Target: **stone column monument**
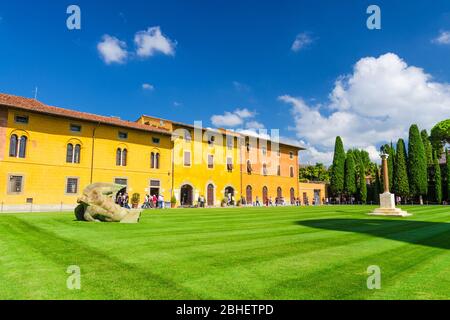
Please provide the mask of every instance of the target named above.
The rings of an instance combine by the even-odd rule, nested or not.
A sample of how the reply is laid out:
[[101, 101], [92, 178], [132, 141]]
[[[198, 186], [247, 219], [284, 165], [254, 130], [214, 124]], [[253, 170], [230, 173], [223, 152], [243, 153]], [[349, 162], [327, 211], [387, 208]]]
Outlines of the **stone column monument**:
[[385, 153], [381, 154], [382, 161], [383, 171], [384, 193], [380, 195], [380, 208], [375, 209], [372, 213], [369, 213], [369, 215], [384, 216], [407, 217], [412, 215], [396, 207], [395, 202], [395, 195], [389, 192], [389, 182], [388, 167], [387, 160], [389, 155]]

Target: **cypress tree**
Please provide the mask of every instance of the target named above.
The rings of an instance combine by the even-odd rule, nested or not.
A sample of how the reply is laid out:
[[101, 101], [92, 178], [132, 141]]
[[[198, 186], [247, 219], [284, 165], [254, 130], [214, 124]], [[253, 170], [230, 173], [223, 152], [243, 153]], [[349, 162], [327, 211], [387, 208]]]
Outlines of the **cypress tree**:
[[345, 162], [346, 158], [343, 143], [341, 137], [336, 137], [334, 155], [333, 162], [331, 171], [330, 180], [330, 189], [332, 193], [337, 196], [341, 196], [344, 189]]
[[346, 194], [350, 196], [354, 196], [357, 190], [356, 177], [356, 170], [354, 158], [351, 150], [349, 150], [346, 157], [345, 164], [345, 176], [344, 189]]
[[447, 189], [447, 201], [450, 202], [450, 151], [446, 149], [446, 171]]
[[394, 185], [394, 192], [399, 196], [403, 198], [408, 196], [410, 192], [409, 187], [408, 175], [407, 166], [407, 160], [406, 149], [405, 144], [403, 139], [399, 139], [397, 143], [396, 157], [395, 162]]
[[359, 197], [362, 202], [362, 203], [366, 203], [367, 199], [367, 188], [365, 170], [364, 165], [362, 161], [360, 161], [359, 170]]
[[427, 194], [428, 185], [427, 180], [427, 166], [426, 159], [425, 150], [421, 136], [417, 125], [413, 124], [410, 128], [409, 133], [408, 156], [408, 162], [409, 182], [410, 192], [414, 197], [419, 197], [421, 205], [423, 203], [422, 196]]
[[439, 205], [440, 204], [442, 203], [442, 182], [441, 171], [440, 167], [439, 158], [435, 152], [434, 163], [434, 187], [435, 199]]
[[427, 130], [422, 130], [421, 133], [421, 138], [424, 146], [426, 158], [426, 161], [428, 166], [432, 166], [434, 165], [433, 156], [433, 152], [432, 147]]

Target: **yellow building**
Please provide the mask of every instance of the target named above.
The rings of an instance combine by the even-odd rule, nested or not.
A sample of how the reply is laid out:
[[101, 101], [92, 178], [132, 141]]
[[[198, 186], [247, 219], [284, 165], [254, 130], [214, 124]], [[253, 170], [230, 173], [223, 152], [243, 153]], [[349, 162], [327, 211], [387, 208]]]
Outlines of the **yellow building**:
[[299, 183], [299, 187], [300, 199], [303, 205], [321, 205], [326, 203], [327, 196], [326, 191], [326, 182], [310, 182], [308, 183]]
[[265, 199], [287, 203], [300, 196], [298, 180], [298, 152], [301, 148], [246, 136], [221, 129], [206, 129], [196, 124], [189, 125], [144, 115], [134, 122], [49, 106], [35, 100], [0, 93], [0, 198], [1, 210], [34, 211], [72, 209], [83, 188], [94, 182], [112, 182], [123, 185], [130, 196], [138, 192], [142, 204], [145, 194], [162, 194], [168, 203], [173, 195], [179, 205], [189, 206], [197, 204], [199, 198], [203, 197], [207, 206], [219, 206], [224, 202], [253, 204], [258, 200], [262, 204]]

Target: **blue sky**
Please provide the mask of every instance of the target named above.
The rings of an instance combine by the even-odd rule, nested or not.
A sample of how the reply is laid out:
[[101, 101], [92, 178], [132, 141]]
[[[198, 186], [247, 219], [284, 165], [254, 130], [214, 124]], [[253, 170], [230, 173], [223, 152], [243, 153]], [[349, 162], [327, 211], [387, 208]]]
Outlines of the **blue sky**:
[[[238, 128], [279, 128], [283, 137], [300, 142], [310, 148], [303, 156], [303, 162], [329, 162], [335, 134], [342, 134], [346, 146], [366, 148], [375, 157], [379, 144], [406, 136], [408, 125], [415, 121], [423, 128], [430, 129], [433, 123], [450, 116], [450, 32], [450, 2], [441, 0], [425, 1], [266, 1], [132, 1], [18, 1], [0, 4], [0, 36], [3, 40], [0, 52], [0, 92], [32, 97], [34, 88], [39, 87], [38, 99], [48, 104], [132, 120], [146, 114], [191, 123], [195, 120], [203, 120], [205, 126], [217, 125]], [[147, 36], [151, 27], [158, 27], [171, 50], [166, 51], [158, 47], [151, 53], [139, 55], [134, 39], [141, 30]], [[107, 63], [99, 48], [105, 35], [120, 42], [127, 57], [120, 61]], [[81, 30], [68, 30], [66, 26], [66, 9], [71, 3], [81, 7]], [[382, 30], [368, 30], [366, 9], [371, 3], [381, 7]], [[298, 50], [292, 50], [296, 37], [307, 42]], [[401, 114], [406, 112], [410, 115], [405, 118]]]

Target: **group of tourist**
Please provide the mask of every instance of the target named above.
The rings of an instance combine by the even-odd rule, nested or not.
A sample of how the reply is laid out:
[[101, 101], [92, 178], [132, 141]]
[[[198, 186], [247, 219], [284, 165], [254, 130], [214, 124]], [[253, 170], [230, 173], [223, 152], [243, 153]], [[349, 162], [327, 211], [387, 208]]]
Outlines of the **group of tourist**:
[[154, 194], [155, 195], [150, 195], [146, 194], [144, 201], [144, 203], [142, 206], [143, 209], [149, 209], [153, 208], [158, 209], [163, 209], [165, 208], [165, 204], [164, 197], [162, 194], [158, 195]]
[[129, 196], [127, 192], [121, 193], [123, 192], [119, 192], [117, 195], [116, 200], [116, 204], [127, 209], [130, 209], [129, 202]]

